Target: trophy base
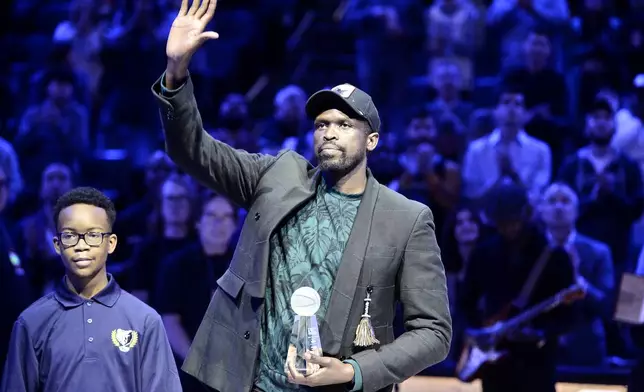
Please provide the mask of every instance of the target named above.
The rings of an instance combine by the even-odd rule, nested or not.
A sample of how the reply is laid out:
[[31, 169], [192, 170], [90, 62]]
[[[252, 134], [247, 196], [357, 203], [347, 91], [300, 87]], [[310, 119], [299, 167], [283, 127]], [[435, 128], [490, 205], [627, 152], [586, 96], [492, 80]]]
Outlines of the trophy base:
[[307, 362], [304, 356], [307, 352], [319, 356], [323, 356], [320, 340], [316, 316], [306, 317], [296, 315], [293, 326], [291, 336], [291, 341], [286, 358], [288, 367], [291, 367], [303, 375], [309, 375], [314, 373], [321, 368], [318, 364]]

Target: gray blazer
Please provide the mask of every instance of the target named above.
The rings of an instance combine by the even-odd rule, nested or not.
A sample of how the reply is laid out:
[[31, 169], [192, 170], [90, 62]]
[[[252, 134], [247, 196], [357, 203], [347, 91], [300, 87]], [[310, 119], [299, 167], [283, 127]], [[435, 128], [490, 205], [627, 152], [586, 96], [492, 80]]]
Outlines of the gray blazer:
[[[335, 281], [326, 317], [321, 323], [321, 341], [325, 354], [342, 359], [351, 358], [357, 362], [363, 376], [363, 391], [391, 390], [392, 386], [443, 360], [448, 352], [452, 334], [444, 269], [436, 239], [432, 213], [426, 206], [410, 200], [380, 184], [370, 175]], [[182, 369], [207, 385], [222, 392], [249, 391], [253, 387], [259, 347], [259, 331], [269, 264], [269, 236], [289, 214], [314, 196], [316, 181], [321, 173], [300, 155], [292, 151], [285, 151], [276, 156], [250, 153], [235, 149], [210, 137], [204, 130], [190, 79], [171, 99], [161, 96], [159, 80], [151, 87], [160, 104], [167, 152], [177, 165], [206, 186], [229, 198], [248, 212], [234, 256], [229, 268], [221, 278]], [[353, 346], [354, 335], [362, 313], [367, 286], [373, 287], [370, 312], [375, 334], [381, 343], [379, 347], [360, 350]], [[397, 299], [403, 304], [406, 333], [394, 340], [392, 323]], [[347, 390], [337, 384], [323, 389], [330, 391]]]

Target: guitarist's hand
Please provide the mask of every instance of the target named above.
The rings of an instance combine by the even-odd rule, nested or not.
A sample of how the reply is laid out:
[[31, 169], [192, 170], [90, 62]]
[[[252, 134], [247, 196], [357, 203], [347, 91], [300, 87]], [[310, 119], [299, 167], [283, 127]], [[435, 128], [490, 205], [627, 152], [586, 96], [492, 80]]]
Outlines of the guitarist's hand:
[[586, 279], [582, 275], [578, 275], [576, 279], [576, 289], [566, 294], [563, 298], [562, 302], [567, 305], [569, 305], [581, 299], [585, 298], [589, 284]]

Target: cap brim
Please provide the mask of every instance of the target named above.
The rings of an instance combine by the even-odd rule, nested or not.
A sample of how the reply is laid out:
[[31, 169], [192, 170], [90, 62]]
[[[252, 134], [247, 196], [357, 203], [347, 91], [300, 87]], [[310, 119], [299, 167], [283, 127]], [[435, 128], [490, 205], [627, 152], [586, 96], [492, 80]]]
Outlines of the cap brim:
[[314, 119], [322, 113], [328, 110], [336, 109], [351, 117], [357, 117], [355, 118], [365, 119], [365, 117], [359, 113], [340, 95], [330, 90], [323, 90], [315, 93], [308, 99], [305, 108], [307, 116], [311, 119]]

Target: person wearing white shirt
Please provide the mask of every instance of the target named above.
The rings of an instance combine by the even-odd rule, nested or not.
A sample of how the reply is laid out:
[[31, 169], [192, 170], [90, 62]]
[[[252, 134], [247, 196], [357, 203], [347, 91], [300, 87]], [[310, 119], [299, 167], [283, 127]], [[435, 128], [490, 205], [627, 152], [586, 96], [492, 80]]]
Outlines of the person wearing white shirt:
[[500, 96], [495, 112], [497, 127], [492, 133], [471, 142], [464, 157], [463, 170], [464, 193], [467, 198], [476, 200], [482, 198], [491, 188], [500, 183], [514, 183], [525, 188], [533, 204], [539, 199], [542, 190], [551, 180], [551, 151], [547, 144], [527, 134], [523, 128], [527, 117], [523, 93], [514, 86], [506, 86]]

